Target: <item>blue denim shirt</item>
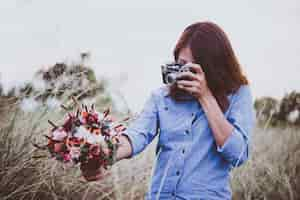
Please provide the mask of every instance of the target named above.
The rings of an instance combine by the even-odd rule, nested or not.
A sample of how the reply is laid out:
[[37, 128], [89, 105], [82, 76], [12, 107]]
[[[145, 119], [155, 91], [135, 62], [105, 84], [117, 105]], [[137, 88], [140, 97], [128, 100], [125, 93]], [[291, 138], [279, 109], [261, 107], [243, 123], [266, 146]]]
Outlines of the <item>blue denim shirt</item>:
[[196, 99], [185, 102], [175, 102], [168, 94], [168, 87], [164, 85], [152, 91], [144, 105], [143, 109], [138, 116], [128, 127], [123, 133], [129, 137], [133, 151], [131, 157], [143, 151], [148, 144], [158, 135], [159, 139], [156, 148], [156, 160], [149, 190], [145, 195], [145, 199], [209, 199], [218, 200], [231, 199], [230, 178], [230, 172], [233, 167], [238, 167], [248, 159], [250, 151], [251, 136], [255, 121], [255, 114], [250, 86], [248, 85], [243, 85], [234, 93], [228, 95], [230, 105], [224, 114], [227, 119], [235, 127], [232, 133], [226, 140], [222, 147], [217, 146], [210, 128], [205, 114], [200, 104]]

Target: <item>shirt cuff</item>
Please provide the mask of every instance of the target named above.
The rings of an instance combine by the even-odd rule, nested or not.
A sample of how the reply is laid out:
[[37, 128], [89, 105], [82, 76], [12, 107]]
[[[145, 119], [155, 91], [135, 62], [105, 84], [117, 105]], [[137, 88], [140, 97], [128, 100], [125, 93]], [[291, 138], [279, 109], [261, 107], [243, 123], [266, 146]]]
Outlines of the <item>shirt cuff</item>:
[[232, 132], [229, 137], [225, 140], [224, 144], [221, 147], [217, 145], [217, 151], [220, 152], [226, 151], [231, 148], [229, 147], [231, 146], [235, 146], [233, 147], [239, 146], [241, 138], [242, 139], [243, 139], [240, 133], [238, 133], [236, 128], [234, 127], [233, 131]]

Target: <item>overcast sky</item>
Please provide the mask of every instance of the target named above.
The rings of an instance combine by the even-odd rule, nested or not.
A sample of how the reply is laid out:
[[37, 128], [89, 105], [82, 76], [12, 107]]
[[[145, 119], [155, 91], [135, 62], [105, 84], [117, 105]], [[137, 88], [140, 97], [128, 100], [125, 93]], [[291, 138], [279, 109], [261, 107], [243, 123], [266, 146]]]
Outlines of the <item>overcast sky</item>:
[[1, 0], [0, 13], [0, 69], [2, 82], [13, 84], [31, 78], [34, 71], [43, 66], [51, 65], [58, 61], [69, 61], [78, 59], [80, 52], [87, 51], [91, 52], [91, 58], [89, 63], [93, 66], [98, 75], [104, 75], [116, 80], [127, 75], [128, 79], [127, 83], [118, 83], [121, 91], [125, 96], [131, 108], [136, 111], [140, 110], [150, 91], [162, 85], [160, 70], [160, 64], [171, 59], [174, 46], [179, 36], [185, 27], [194, 22], [207, 20], [212, 21], [220, 25], [228, 35], [245, 73], [251, 81], [254, 97], [267, 96], [282, 97], [287, 92], [296, 89], [300, 92], [300, 25], [300, 10], [299, 1], [295, 0], [281, 1], [268, 0], [230, 1], [207, 1], [153, 0], [149, 1], [137, 0], [133, 1], [65, 0]]

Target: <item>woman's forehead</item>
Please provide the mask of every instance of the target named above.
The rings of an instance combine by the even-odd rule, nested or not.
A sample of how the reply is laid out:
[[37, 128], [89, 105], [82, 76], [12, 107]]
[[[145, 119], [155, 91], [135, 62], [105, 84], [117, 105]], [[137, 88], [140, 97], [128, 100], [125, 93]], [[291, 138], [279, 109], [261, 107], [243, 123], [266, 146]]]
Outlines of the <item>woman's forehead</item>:
[[179, 53], [178, 57], [178, 61], [189, 62], [193, 62], [194, 59], [193, 58], [192, 52], [191, 52], [190, 48], [184, 47], [186, 48], [182, 48]]

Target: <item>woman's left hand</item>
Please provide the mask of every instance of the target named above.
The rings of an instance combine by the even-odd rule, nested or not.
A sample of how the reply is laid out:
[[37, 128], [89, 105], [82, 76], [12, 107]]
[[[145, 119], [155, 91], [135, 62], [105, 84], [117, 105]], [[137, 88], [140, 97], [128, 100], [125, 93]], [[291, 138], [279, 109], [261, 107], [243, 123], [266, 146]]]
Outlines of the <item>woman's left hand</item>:
[[189, 93], [193, 96], [199, 100], [206, 96], [211, 95], [211, 92], [207, 85], [205, 75], [200, 65], [199, 64], [191, 63], [187, 63], [186, 66], [188, 66], [191, 70], [186, 72], [182, 72], [178, 78], [177, 84], [178, 88], [182, 89]]

